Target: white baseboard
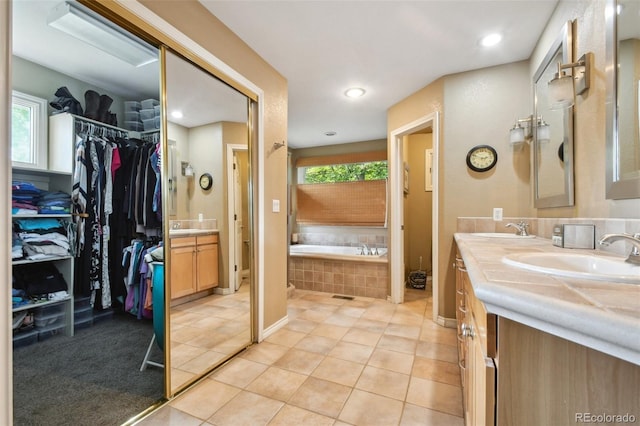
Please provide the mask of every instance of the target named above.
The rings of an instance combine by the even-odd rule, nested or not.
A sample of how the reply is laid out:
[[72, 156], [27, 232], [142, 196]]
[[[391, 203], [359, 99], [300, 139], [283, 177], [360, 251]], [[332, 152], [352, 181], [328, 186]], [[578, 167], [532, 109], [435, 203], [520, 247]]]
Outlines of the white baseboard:
[[262, 337], [259, 341], [259, 342], [267, 338], [288, 324], [288, 316], [286, 316], [281, 319], [267, 328], [262, 331]]
[[436, 323], [444, 327], [449, 328], [457, 328], [457, 320], [454, 318], [447, 318], [440, 316], [438, 316]]
[[235, 293], [236, 292], [232, 289], [227, 287], [227, 288], [216, 287], [213, 289], [214, 293], [214, 294], [227, 295]]

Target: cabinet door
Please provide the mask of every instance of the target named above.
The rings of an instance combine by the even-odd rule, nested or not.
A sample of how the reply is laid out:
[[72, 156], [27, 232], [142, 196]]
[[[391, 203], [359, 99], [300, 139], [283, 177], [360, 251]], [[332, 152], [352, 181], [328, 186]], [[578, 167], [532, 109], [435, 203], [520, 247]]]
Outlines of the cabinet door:
[[215, 287], [218, 285], [218, 244], [206, 244], [200, 245], [200, 243], [197, 247], [197, 290], [199, 291]]
[[175, 248], [171, 248], [171, 298], [173, 299], [192, 294], [196, 291], [195, 284], [195, 245]]
[[485, 356], [483, 345], [478, 335], [472, 335], [478, 328], [474, 317], [472, 320], [472, 334], [469, 344], [468, 360], [471, 364], [469, 370], [471, 383], [469, 385], [471, 402], [470, 407], [470, 414], [471, 424], [476, 426], [495, 425], [495, 401], [496, 379], [496, 371], [493, 359]]

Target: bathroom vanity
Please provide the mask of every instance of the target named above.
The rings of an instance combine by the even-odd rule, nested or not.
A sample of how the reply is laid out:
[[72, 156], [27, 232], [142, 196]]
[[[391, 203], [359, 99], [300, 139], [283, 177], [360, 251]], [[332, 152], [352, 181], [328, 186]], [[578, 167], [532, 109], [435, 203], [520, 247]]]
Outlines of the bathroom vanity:
[[216, 230], [182, 229], [177, 232], [170, 232], [170, 245], [172, 266], [171, 271], [171, 299], [173, 300], [208, 290], [218, 286], [219, 282], [218, 275], [218, 234]]
[[465, 410], [465, 424], [470, 425], [571, 425], [602, 419], [600, 423], [620, 423], [640, 420], [640, 285], [562, 276], [523, 269], [504, 263], [502, 257], [519, 253], [543, 253], [561, 256], [567, 253], [593, 255], [594, 250], [570, 250], [554, 247], [549, 239], [537, 238], [526, 239], [485, 237], [457, 232], [456, 292], [459, 352]]

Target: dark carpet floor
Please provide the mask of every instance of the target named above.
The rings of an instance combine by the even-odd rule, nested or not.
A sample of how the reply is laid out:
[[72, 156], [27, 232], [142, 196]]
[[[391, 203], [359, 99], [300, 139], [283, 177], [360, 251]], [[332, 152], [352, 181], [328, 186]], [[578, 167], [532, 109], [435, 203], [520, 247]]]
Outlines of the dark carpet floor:
[[[154, 330], [150, 320], [138, 320], [130, 314], [115, 314], [112, 319], [105, 319], [87, 328], [77, 330], [74, 337], [58, 335], [13, 351], [14, 426], [39, 425], [109, 426], [120, 425], [161, 399], [163, 395], [164, 370], [156, 367], [149, 367], [142, 373], [139, 369]], [[162, 362], [163, 354], [155, 344], [151, 354], [151, 360]]]

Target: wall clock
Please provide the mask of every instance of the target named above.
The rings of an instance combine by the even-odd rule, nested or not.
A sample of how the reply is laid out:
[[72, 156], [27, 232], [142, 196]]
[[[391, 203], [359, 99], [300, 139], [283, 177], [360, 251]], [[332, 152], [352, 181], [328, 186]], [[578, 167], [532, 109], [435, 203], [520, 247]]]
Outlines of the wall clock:
[[199, 179], [199, 183], [200, 187], [204, 190], [208, 190], [212, 187], [213, 181], [211, 174], [207, 173], [205, 173], [201, 175]]
[[466, 160], [467, 166], [472, 170], [478, 172], [485, 172], [491, 169], [496, 165], [498, 157], [496, 150], [492, 147], [488, 145], [479, 145], [470, 149], [467, 155]]

